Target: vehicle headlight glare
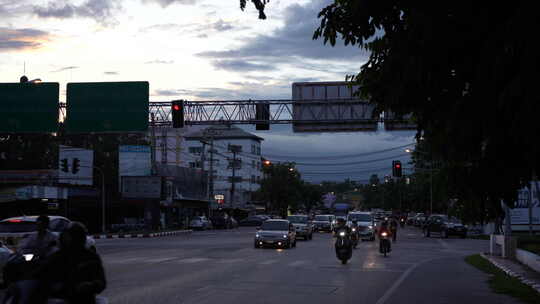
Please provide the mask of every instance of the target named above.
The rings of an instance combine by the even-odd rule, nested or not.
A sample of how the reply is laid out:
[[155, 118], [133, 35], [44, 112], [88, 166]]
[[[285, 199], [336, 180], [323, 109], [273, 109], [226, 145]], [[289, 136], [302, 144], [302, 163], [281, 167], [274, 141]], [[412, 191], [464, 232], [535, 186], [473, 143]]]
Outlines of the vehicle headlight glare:
[[355, 232], [356, 230], [356, 228], [352, 228], [352, 231]]
[[260, 235], [258, 234], [257, 233], [255, 237], [257, 238], [260, 238]]
[[340, 232], [339, 235], [341, 236], [345, 236], [345, 232]]
[[373, 229], [373, 226], [371, 225], [367, 227], [370, 229]]
[[283, 236], [283, 238], [287, 239], [285, 238], [289, 237], [285, 234]]

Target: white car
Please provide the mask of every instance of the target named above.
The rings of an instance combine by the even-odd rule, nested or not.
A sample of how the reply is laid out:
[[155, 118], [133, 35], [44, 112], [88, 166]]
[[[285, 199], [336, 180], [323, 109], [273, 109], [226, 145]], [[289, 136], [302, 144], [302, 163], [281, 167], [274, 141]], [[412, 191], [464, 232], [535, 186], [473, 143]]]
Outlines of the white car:
[[[37, 227], [37, 223], [36, 223], [38, 216], [24, 216], [20, 217], [16, 217], [5, 219], [0, 221], [0, 241], [9, 248], [15, 250], [21, 240], [32, 233], [36, 233]], [[68, 227], [71, 222], [69, 219], [61, 216], [49, 216], [50, 223], [49, 224], [49, 230], [54, 234], [58, 236]], [[95, 252], [96, 250], [96, 244], [94, 239], [88, 234], [85, 247]]]
[[358, 226], [360, 238], [363, 240], [367, 240], [374, 241], [375, 239], [375, 223], [371, 212], [350, 212], [347, 217], [347, 226], [351, 227], [353, 221], [356, 221]]
[[189, 227], [193, 229], [197, 229], [202, 230], [211, 229], [212, 227], [212, 223], [205, 217], [207, 216], [194, 216], [190, 222]]

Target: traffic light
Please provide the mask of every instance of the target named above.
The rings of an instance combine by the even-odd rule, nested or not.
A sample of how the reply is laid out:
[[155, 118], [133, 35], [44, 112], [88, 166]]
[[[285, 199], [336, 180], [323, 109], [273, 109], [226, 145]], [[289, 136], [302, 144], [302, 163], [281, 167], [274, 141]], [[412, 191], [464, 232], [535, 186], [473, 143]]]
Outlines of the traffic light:
[[64, 172], [69, 172], [68, 163], [68, 159], [64, 158], [65, 159], [61, 159], [61, 170]]
[[259, 103], [261, 104], [256, 104], [256, 113], [255, 117], [257, 121], [259, 121], [256, 125], [256, 130], [269, 130], [270, 128], [269, 122], [270, 116], [270, 105], [267, 103]]
[[78, 158], [74, 158], [73, 160], [72, 173], [75, 174], [78, 172], [79, 172], [80, 164], [80, 160]]
[[183, 100], [172, 101], [171, 113], [172, 115], [173, 128], [183, 128], [184, 126], [184, 107]]
[[396, 177], [402, 177], [402, 166], [401, 161], [397, 160], [394, 160], [392, 165], [393, 167], [393, 176]]

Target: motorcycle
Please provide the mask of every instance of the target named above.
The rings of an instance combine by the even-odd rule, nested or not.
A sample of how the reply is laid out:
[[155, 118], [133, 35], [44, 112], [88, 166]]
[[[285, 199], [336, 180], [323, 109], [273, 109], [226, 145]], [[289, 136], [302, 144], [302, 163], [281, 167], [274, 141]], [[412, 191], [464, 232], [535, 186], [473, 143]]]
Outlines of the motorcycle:
[[[37, 302], [35, 301], [42, 302], [38, 300], [39, 298], [40, 282], [36, 280], [23, 280], [16, 282], [9, 287], [2, 301], [2, 304], [29, 304]], [[49, 304], [74, 304], [60, 298], [48, 297], [46, 303]], [[96, 304], [108, 304], [108, 298], [100, 296], [96, 296]], [[58, 286], [53, 286], [53, 288], [61, 289], [63, 287], [56, 285]]]
[[346, 264], [348, 260], [352, 257], [352, 243], [349, 235], [345, 229], [341, 229], [337, 231], [336, 238], [335, 247], [336, 251], [336, 255], [339, 260], [341, 260], [342, 264]]
[[390, 241], [389, 239], [390, 237], [388, 232], [385, 231], [380, 234], [380, 251], [386, 258], [387, 254], [391, 251], [390, 245]]
[[359, 234], [358, 227], [352, 227], [351, 230], [351, 239], [353, 248], [356, 249], [359, 242]]

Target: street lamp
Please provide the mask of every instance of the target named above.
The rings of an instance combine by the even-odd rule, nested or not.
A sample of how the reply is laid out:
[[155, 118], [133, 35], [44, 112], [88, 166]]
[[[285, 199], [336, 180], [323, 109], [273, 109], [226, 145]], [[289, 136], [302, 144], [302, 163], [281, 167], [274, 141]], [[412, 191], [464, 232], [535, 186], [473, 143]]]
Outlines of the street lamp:
[[[429, 173], [430, 171], [430, 214], [433, 214], [433, 161], [431, 158]], [[430, 154], [422, 151], [414, 150], [408, 148], [404, 150], [406, 151], [404, 152], [410, 153], [415, 152], [423, 155], [427, 155], [431, 156]]]

